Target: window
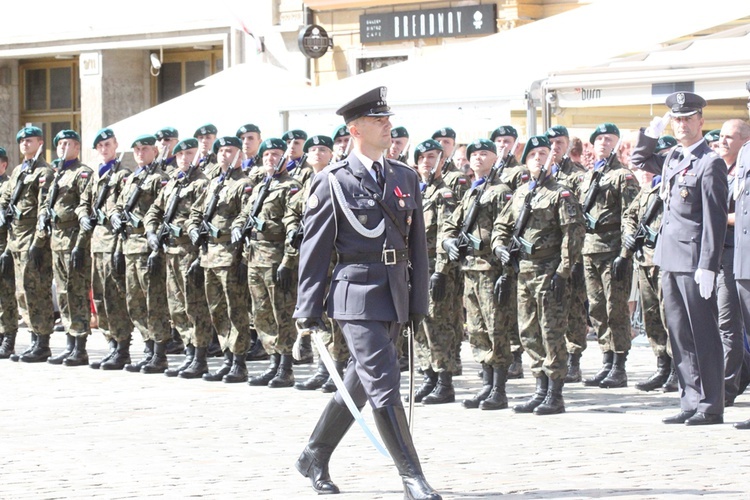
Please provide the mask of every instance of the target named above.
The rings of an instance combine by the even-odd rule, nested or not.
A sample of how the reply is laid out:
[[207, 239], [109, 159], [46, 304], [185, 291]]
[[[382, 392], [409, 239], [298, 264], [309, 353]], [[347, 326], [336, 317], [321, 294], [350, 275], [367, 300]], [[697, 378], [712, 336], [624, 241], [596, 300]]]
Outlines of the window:
[[383, 57], [361, 58], [357, 60], [357, 73], [362, 73], [378, 69], [398, 63], [407, 61], [408, 57], [406, 56], [392, 56], [390, 57]]
[[155, 88], [153, 104], [160, 104], [195, 89], [195, 83], [221, 70], [223, 66], [223, 52], [219, 49], [209, 50], [173, 51], [165, 51], [159, 76], [151, 80], [154, 82]]

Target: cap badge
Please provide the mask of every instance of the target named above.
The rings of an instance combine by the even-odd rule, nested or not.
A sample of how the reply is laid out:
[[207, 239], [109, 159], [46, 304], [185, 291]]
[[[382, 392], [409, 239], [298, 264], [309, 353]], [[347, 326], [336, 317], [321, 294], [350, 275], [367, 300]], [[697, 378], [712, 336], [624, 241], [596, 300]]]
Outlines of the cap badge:
[[320, 141], [318, 137], [316, 136], [314, 137], [313, 138], [313, 143], [317, 145], [321, 142]]
[[685, 104], [685, 95], [682, 93], [678, 93], [676, 96], [677, 103], [681, 105], [681, 106]]
[[533, 146], [536, 147], [539, 145], [539, 142], [537, 138], [535, 137], [534, 136], [531, 140]]
[[502, 127], [497, 128], [498, 134], [503, 135], [506, 133], [505, 128], [501, 126]]
[[386, 87], [381, 87], [380, 90], [380, 98], [381, 100], [385, 100], [386, 99], [387, 89]]

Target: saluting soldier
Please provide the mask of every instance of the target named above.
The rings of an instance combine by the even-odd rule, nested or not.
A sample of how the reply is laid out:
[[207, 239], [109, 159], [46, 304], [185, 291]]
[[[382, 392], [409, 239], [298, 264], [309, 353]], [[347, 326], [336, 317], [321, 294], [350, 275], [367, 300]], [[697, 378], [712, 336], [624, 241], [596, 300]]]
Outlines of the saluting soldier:
[[[15, 351], [15, 344], [18, 327], [18, 307], [15, 295], [15, 277], [11, 255], [8, 246], [8, 232], [7, 227], [4, 223], [0, 228], [0, 336], [2, 340], [0, 344], [0, 359], [8, 359]], [[7, 172], [8, 162], [8, 156], [5, 148], [0, 147], [0, 193], [7, 188], [7, 183], [9, 179]]]

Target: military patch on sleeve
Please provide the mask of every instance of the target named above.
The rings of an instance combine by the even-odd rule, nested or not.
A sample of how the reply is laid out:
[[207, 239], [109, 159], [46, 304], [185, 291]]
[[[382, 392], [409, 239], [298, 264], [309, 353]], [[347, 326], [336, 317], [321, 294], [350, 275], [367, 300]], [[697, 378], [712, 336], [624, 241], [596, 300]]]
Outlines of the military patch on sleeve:
[[163, 180], [162, 179], [161, 184], [162, 187], [166, 185], [169, 181], [167, 180]]
[[467, 180], [464, 178], [462, 177], [458, 179], [458, 183], [461, 185], [463, 185], [467, 184]]
[[299, 188], [297, 187], [293, 187], [289, 189], [290, 195], [292, 195], [296, 194], [299, 190]]
[[444, 199], [450, 199], [453, 197], [453, 193], [451, 191], [447, 190], [442, 192], [442, 195]]
[[565, 203], [568, 215], [571, 217], [575, 217], [577, 213], [577, 208], [575, 204], [571, 202], [566, 201]]
[[89, 175], [88, 172], [83, 172], [80, 174], [80, 178], [83, 179], [87, 179]]
[[511, 194], [513, 193], [506, 193], [505, 196], [506, 201], [511, 199], [513, 195]]
[[564, 190], [561, 192], [561, 196], [564, 198], [566, 198], [570, 197], [571, 194], [570, 191], [566, 190]]
[[634, 179], [634, 175], [629, 173], [625, 175], [625, 180], [630, 180]]
[[319, 204], [319, 200], [316, 194], [311, 194], [308, 200], [308, 208], [311, 209], [315, 209]]
[[253, 188], [252, 185], [246, 185], [244, 189], [245, 194], [246, 193], [248, 193], [252, 192]]
[[46, 180], [46, 178], [42, 176], [40, 177], [39, 178], [39, 184], [41, 185], [45, 184]]
[[529, 175], [524, 173], [524, 174], [521, 175], [521, 179], [524, 183], [525, 182], [529, 180]]

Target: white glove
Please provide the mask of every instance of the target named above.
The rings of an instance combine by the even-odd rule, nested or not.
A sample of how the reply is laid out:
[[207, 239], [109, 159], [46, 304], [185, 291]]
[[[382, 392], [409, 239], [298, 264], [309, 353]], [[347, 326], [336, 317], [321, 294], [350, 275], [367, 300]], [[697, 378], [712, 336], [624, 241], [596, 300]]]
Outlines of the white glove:
[[695, 271], [694, 281], [699, 285], [699, 289], [701, 297], [707, 300], [712, 296], [714, 289], [715, 272], [699, 268]]
[[[292, 348], [292, 354], [294, 359], [298, 361], [302, 359], [301, 348], [301, 339], [305, 335], [300, 331], [297, 336]], [[309, 334], [309, 329], [308, 332]]]
[[661, 136], [662, 132], [665, 130], [666, 126], [671, 120], [671, 115], [669, 111], [662, 117], [654, 117], [649, 125], [644, 132], [645, 135], [652, 138], [657, 139]]

